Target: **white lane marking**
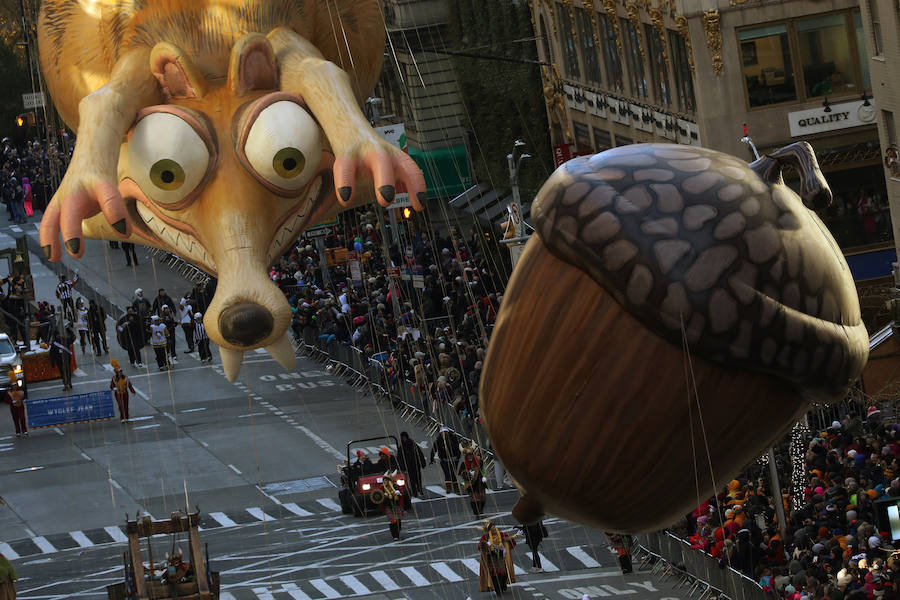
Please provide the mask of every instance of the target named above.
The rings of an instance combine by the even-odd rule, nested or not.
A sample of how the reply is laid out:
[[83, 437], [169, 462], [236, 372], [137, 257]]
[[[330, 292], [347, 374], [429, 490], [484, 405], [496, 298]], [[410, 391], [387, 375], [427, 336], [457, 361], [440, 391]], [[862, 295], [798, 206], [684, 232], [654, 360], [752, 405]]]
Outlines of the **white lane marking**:
[[114, 479], [110, 478], [108, 481], [112, 486], [121, 491], [124, 491], [121, 485]]
[[337, 511], [341, 511], [341, 507], [333, 500], [329, 498], [324, 498], [316, 500], [323, 506], [331, 510]]
[[311, 600], [311, 598], [301, 590], [297, 584], [291, 583], [286, 583], [282, 585], [284, 591], [290, 595], [294, 600]]
[[582, 548], [576, 546], [574, 547], [567, 547], [566, 551], [571, 555], [582, 563], [588, 568], [596, 568], [602, 566], [596, 560], [585, 552]]
[[266, 349], [261, 347], [256, 349], [253, 351], [257, 354], [266, 354], [267, 351], [265, 350]]
[[261, 508], [256, 507], [246, 508], [246, 511], [255, 518], [260, 521], [273, 521], [276, 519], [269, 515], [264, 512]]
[[81, 547], [91, 547], [95, 545], [91, 540], [87, 538], [85, 534], [81, 531], [74, 531], [69, 534], [76, 542]]
[[111, 364], [105, 363], [103, 363], [102, 366], [104, 369], [105, 370], [112, 372], [114, 372], [114, 370]]
[[445, 489], [442, 488], [438, 486], [432, 485], [429, 486], [426, 486], [425, 490], [426, 489], [432, 492], [441, 496], [448, 496], [448, 494]]
[[360, 595], [371, 594], [370, 590], [363, 585], [357, 578], [351, 575], [346, 576], [340, 576], [339, 579], [356, 594]]
[[16, 233], [21, 233], [22, 231], [22, 229], [16, 225], [11, 225], [9, 229]]
[[436, 563], [431, 563], [431, 567], [440, 574], [444, 578], [451, 582], [456, 582], [461, 581], [464, 579], [456, 573], [444, 562], [434, 562]]
[[[142, 398], [146, 401], [149, 401], [149, 397], [148, 395], [141, 391], [139, 387], [133, 385], [133, 382], [132, 385], [134, 388], [135, 392], [136, 393]], [[148, 417], [151, 418], [153, 417]]]
[[479, 560], [471, 558], [465, 558], [460, 561], [471, 571], [477, 575], [480, 573], [480, 564]]
[[130, 421], [134, 422], [139, 421], [150, 420], [154, 418], [152, 415], [146, 415], [148, 416], [132, 417], [131, 416]]
[[265, 416], [269, 413], [250, 413], [248, 414], [241, 415], [237, 418], [248, 418], [258, 416]]
[[90, 456], [83, 452], [80, 452], [81, 456], [86, 460], [91, 461], [91, 460]]
[[237, 474], [241, 475], [242, 473], [237, 467], [232, 464], [228, 464], [228, 467]]
[[32, 540], [39, 548], [43, 553], [54, 553], [58, 551], [45, 537], [41, 536], [31, 538]]
[[180, 412], [184, 413], [190, 413], [194, 412], [205, 411], [206, 410], [205, 406], [200, 408], [187, 409]]
[[322, 579], [313, 579], [308, 582], [321, 592], [323, 593], [326, 598], [330, 599], [334, 598], [338, 598], [342, 595], [329, 585]]
[[161, 424], [155, 424], [146, 425], [135, 427], [132, 429], [139, 430], [148, 429], [152, 428], [161, 427]]
[[381, 449], [381, 447], [366, 447], [366, 451], [370, 454], [377, 456], [379, 453]]
[[382, 570], [377, 570], [370, 572], [370, 574], [376, 582], [383, 587], [385, 591], [394, 591], [400, 589], [400, 586], [396, 583]]
[[293, 514], [304, 517], [313, 515], [314, 514], [301, 508], [295, 503], [286, 503], [282, 505], [282, 506]]
[[[538, 554], [541, 560], [541, 564], [543, 569], [547, 572], [552, 572], [559, 571], [559, 569], [541, 553]], [[532, 552], [526, 552], [525, 554], [531, 559], [533, 560]]]
[[220, 591], [219, 600], [236, 600], [234, 596], [229, 592], [225, 591]]
[[103, 528], [110, 536], [115, 542], [127, 542], [128, 539], [117, 526], [107, 526]]
[[222, 512], [212, 512], [208, 515], [224, 527], [232, 527], [238, 525], [228, 517]]
[[76, 368], [72, 373], [74, 376], [79, 377], [86, 377], [87, 373], [80, 368]]
[[264, 588], [252, 588], [252, 590], [257, 596], [259, 600], [275, 600], [274, 596], [269, 592], [267, 588]]
[[34, 466], [30, 467], [22, 468], [15, 470], [15, 473], [20, 473], [34, 471], [42, 470], [45, 468], [42, 466]]
[[423, 576], [413, 567], [406, 566], [400, 569], [412, 582], [412, 583], [418, 587], [422, 587], [431, 585], [428, 579]]
[[0, 542], [0, 554], [2, 554], [8, 559], [15, 560], [21, 557], [6, 543]]
[[306, 434], [316, 445], [330, 454], [339, 460], [345, 460], [346, 456], [333, 447], [305, 426], [297, 427]]

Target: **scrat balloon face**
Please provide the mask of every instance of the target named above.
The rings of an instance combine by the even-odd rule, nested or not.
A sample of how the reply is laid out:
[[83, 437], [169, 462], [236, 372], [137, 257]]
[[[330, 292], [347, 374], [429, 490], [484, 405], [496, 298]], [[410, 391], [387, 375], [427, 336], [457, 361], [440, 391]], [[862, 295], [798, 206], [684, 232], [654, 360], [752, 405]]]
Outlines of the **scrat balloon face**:
[[[384, 44], [383, 18], [377, 1], [278, 0], [243, 2], [225, 0], [159, 3], [100, 0], [87, 9], [78, 1], [49, 0], [42, 3], [39, 30], [41, 60], [54, 101], [67, 123], [78, 131], [78, 141], [70, 166], [41, 223], [41, 244], [51, 261], [61, 258], [60, 234], [68, 252], [77, 257], [83, 253], [82, 236], [137, 242], [167, 250], [219, 277], [216, 293], [203, 320], [209, 335], [220, 347], [227, 377], [237, 377], [245, 350], [263, 347], [289, 369], [295, 358], [285, 333], [292, 313], [282, 294], [268, 279], [265, 271], [297, 238], [304, 229], [357, 198], [357, 174], [374, 180], [378, 201], [386, 207], [393, 200], [396, 181], [404, 181], [418, 210], [425, 193], [424, 177], [407, 155], [380, 139], [358, 108], [379, 75]], [[334, 30], [343, 29], [342, 43], [335, 42]], [[333, 63], [353, 65], [349, 74]]]

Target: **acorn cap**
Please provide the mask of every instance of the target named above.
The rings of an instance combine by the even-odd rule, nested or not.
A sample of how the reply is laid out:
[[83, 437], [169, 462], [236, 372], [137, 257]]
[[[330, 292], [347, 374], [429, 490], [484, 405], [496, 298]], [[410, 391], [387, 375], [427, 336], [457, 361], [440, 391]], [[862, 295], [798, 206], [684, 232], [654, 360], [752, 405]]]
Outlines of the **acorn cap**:
[[868, 353], [868, 336], [862, 322], [855, 285], [843, 255], [823, 224], [781, 181], [779, 156], [799, 156], [806, 202], [819, 205], [831, 197], [808, 143], [779, 150], [749, 165], [730, 155], [702, 148], [664, 144], [634, 144], [569, 161], [549, 178], [535, 199], [531, 212], [537, 235], [554, 256], [586, 273], [650, 330], [682, 348], [682, 328], [690, 351], [713, 362], [768, 373], [793, 383], [807, 399], [838, 400], [863, 369]]

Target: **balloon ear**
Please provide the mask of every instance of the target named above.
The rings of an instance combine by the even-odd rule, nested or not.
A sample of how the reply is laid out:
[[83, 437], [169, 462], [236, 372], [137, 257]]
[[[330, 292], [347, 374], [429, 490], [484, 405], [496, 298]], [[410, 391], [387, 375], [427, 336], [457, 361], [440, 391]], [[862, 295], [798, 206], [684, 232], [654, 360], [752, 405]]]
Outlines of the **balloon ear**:
[[191, 99], [205, 96], [207, 89], [207, 84], [205, 79], [197, 70], [194, 64], [181, 48], [167, 42], [161, 42], [156, 45], [151, 52], [150, 62], [151, 70], [158, 81], [167, 100], [174, 99]]
[[229, 87], [235, 95], [241, 96], [252, 90], [276, 90], [278, 86], [278, 70], [273, 49], [268, 39], [264, 35], [257, 33], [252, 33], [243, 37], [235, 44], [231, 54], [228, 76]]

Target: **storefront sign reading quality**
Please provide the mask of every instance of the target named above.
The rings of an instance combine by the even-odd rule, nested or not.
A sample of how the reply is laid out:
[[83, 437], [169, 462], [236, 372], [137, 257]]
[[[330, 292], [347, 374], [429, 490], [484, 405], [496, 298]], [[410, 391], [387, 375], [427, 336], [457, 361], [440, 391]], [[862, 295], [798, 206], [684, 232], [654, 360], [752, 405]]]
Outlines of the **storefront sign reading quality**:
[[791, 137], [800, 137], [812, 134], [871, 124], [875, 123], [875, 109], [870, 100], [832, 104], [827, 107], [819, 107], [812, 109], [788, 113]]

